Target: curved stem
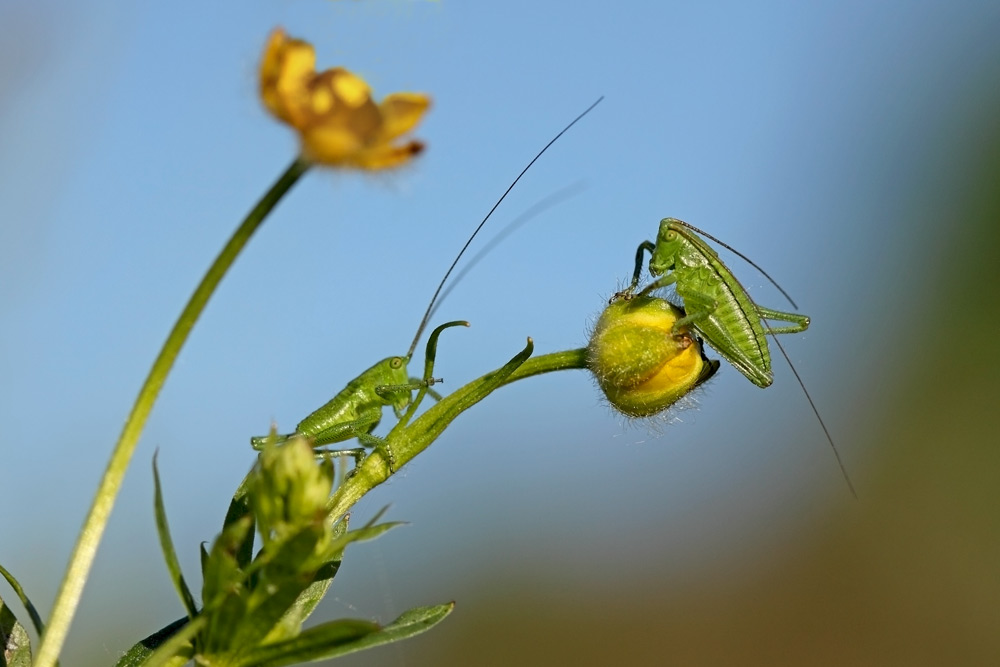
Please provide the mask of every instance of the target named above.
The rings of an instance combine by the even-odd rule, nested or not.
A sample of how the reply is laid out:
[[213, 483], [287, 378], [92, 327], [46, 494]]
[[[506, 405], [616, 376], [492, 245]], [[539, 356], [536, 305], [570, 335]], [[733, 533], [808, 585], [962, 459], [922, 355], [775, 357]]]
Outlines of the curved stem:
[[[503, 367], [460, 388], [431, 407], [410, 425], [397, 426], [385, 438], [395, 457], [395, 469], [399, 468], [429, 446], [456, 417], [499, 387], [518, 380], [549, 372], [586, 368], [587, 348], [567, 350], [529, 358], [532, 348], [530, 344]], [[333, 521], [338, 520], [363, 496], [390, 477], [395, 472], [377, 448], [365, 458], [352, 475], [335, 492], [328, 503], [329, 515]]]
[[506, 378], [503, 385], [537, 375], [557, 371], [587, 368], [587, 348], [576, 348], [533, 357], [528, 359]]
[[55, 664], [68, 632], [98, 547], [130, 460], [151, 410], [170, 370], [189, 334], [214, 291], [245, 245], [273, 208], [310, 166], [299, 157], [286, 170], [260, 200], [237, 229], [207, 271], [175, 323], [141, 388], [112, 454], [80, 533], [58, 593], [35, 662], [36, 667], [51, 667]]

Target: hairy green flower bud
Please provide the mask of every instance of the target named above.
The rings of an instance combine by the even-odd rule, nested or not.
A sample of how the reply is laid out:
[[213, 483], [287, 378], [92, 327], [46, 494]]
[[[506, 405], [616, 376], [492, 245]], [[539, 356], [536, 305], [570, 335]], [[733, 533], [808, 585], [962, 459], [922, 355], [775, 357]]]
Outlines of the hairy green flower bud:
[[282, 444], [266, 446], [260, 455], [253, 496], [258, 525], [265, 539], [272, 534], [283, 535], [322, 519], [326, 513], [326, 506], [333, 484], [333, 468], [329, 461], [317, 462], [314, 452], [304, 439], [294, 438]]
[[630, 417], [647, 417], [661, 412], [713, 375], [719, 367], [719, 362], [705, 358], [702, 342], [687, 330], [673, 331], [674, 324], [684, 315], [684, 311], [661, 298], [643, 296], [628, 299], [620, 298], [612, 300], [599, 319], [588, 346], [588, 366], [611, 405]]

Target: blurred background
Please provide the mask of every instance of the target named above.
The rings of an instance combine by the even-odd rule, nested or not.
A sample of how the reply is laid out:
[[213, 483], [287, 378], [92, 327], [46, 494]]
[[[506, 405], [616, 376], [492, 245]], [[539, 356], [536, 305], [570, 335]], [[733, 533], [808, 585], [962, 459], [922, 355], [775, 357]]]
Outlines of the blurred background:
[[[1000, 356], [997, 352], [1000, 224], [1000, 5], [994, 2], [691, 3], [346, 1], [133, 3], [6, 0], [0, 7], [0, 466], [0, 556], [46, 615], [90, 498], [139, 385], [182, 305], [222, 243], [297, 151], [293, 134], [264, 114], [256, 95], [256, 66], [268, 32], [277, 24], [316, 45], [320, 67], [344, 65], [366, 78], [379, 96], [399, 89], [429, 92], [435, 105], [416, 134], [430, 147], [412, 167], [372, 176], [313, 170], [282, 203], [229, 274], [193, 333], [154, 410], [103, 542], [63, 664], [111, 664], [133, 642], [183, 614], [162, 564], [153, 526], [150, 460], [157, 447], [171, 525], [188, 578], [197, 584], [199, 542], [214, 539], [233, 490], [253, 461], [248, 436], [292, 427], [377, 359], [405, 352], [437, 281], [472, 229], [533, 154], [602, 93], [606, 100], [541, 158], [498, 211], [476, 248], [525, 210], [566, 187], [574, 192], [498, 246], [453, 292], [434, 320], [469, 319], [473, 327], [443, 335], [436, 372], [451, 390], [505, 362], [532, 335], [539, 353], [581, 346], [607, 298], [629, 278], [637, 243], [654, 237], [661, 217], [680, 217], [720, 237], [769, 270], [813, 320], [809, 332], [782, 339], [839, 446], [861, 498], [853, 501], [808, 404], [783, 360], [775, 358], [775, 385], [763, 392], [728, 365], [684, 407], [655, 422], [627, 422], [609, 410], [585, 372], [568, 372], [507, 386], [457, 419], [436, 444], [358, 506], [359, 518], [392, 503], [388, 517], [411, 525], [354, 548], [316, 618], [361, 617], [388, 622], [411, 606], [458, 600], [455, 614], [429, 634], [337, 664], [432, 665], [664, 664], [967, 665], [1000, 663]], [[785, 310], [779, 294], [740, 260], [723, 255], [759, 303]]]

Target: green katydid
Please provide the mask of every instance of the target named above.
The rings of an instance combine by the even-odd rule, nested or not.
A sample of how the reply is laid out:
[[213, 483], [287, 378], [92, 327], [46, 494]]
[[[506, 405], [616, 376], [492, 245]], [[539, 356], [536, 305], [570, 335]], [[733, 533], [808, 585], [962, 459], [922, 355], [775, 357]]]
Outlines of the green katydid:
[[[409, 377], [408, 364], [429, 321], [443, 287], [462, 256], [493, 213], [521, 178], [549, 147], [601, 101], [601, 97], [565, 127], [543, 147], [513, 181], [479, 224], [463, 246], [438, 285], [421, 321], [407, 354], [383, 359], [352, 380], [335, 396], [300, 422], [293, 433], [280, 436], [257, 436], [251, 438], [251, 445], [257, 450], [273, 439], [279, 443], [295, 436], [302, 436], [309, 439], [315, 447], [342, 442], [355, 438], [363, 445], [369, 447], [384, 447], [385, 440], [371, 434], [381, 420], [383, 407], [392, 407], [398, 419], [402, 419], [405, 413], [412, 414], [415, 405], [437, 380], [431, 377], [436, 338], [444, 328], [468, 324], [464, 322], [450, 322], [436, 328], [428, 340], [427, 352], [428, 360], [423, 378], [418, 379]], [[351, 454], [358, 462], [365, 453], [363, 447], [332, 451], [335, 454]], [[391, 463], [393, 459], [391, 452], [385, 451], [386, 457]], [[415, 399], [412, 392], [421, 389]]]
[[[687, 327], [693, 327], [708, 344], [757, 386], [765, 388], [771, 385], [773, 380], [770, 355], [766, 335], [804, 332], [810, 324], [810, 317], [763, 307], [755, 303], [735, 276], [714, 251], [699, 235], [706, 237], [733, 252], [758, 270], [797, 308], [793, 300], [767, 273], [751, 260], [715, 237], [681, 220], [667, 217], [661, 221], [656, 243], [645, 241], [637, 248], [635, 269], [631, 285], [621, 294], [628, 296], [634, 295], [641, 275], [645, 251], [650, 252], [649, 273], [657, 279], [637, 293], [643, 295], [674, 284], [678, 298], [682, 300], [686, 315], [675, 322], [672, 329], [678, 334]], [[775, 343], [791, 368], [826, 436], [852, 494], [857, 495], [831, 436], [802, 380], [780, 342], [776, 338]], [[785, 322], [789, 326], [771, 327], [766, 320]]]

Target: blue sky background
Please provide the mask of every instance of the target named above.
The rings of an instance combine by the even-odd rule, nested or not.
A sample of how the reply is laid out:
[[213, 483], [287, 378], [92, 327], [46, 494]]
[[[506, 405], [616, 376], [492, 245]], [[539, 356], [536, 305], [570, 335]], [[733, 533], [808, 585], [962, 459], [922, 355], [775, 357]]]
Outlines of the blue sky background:
[[[256, 66], [267, 34], [276, 24], [316, 45], [320, 67], [343, 65], [366, 78], [379, 96], [401, 89], [428, 92], [435, 104], [416, 134], [429, 145], [418, 162], [393, 174], [362, 175], [313, 170], [280, 205], [224, 281], [183, 352], [149, 421], [99, 556], [70, 645], [98, 662], [180, 614], [160, 561], [152, 523], [150, 459], [157, 448], [172, 526], [189, 577], [197, 579], [197, 542], [214, 538], [232, 491], [254, 459], [247, 440], [275, 421], [286, 431], [376, 359], [405, 352], [434, 287], [465, 238], [525, 164], [555, 133], [601, 94], [606, 100], [541, 158], [491, 220], [479, 245], [523, 211], [559, 189], [584, 183], [585, 189], [532, 221], [479, 264], [442, 307], [434, 320], [468, 319], [473, 327], [443, 335], [436, 372], [451, 390], [505, 362], [531, 335], [539, 353], [581, 346], [607, 298], [630, 276], [635, 248], [666, 215], [684, 219], [727, 241], [767, 269], [813, 319], [809, 332], [782, 340], [819, 407], [862, 496], [880, 462], [880, 451], [858, 445], [883, 409], [877, 398], [906, 359], [900, 341], [921, 309], [921, 279], [947, 229], [935, 210], [914, 218], [913, 192], [931, 195], [949, 176], [933, 159], [945, 141], [976, 142], [976, 136], [948, 123], [959, 97], [997, 61], [1000, 5], [984, 2], [693, 3], [328, 1], [149, 4], [13, 0], [0, 7], [0, 417], [5, 431], [0, 486], [4, 517], [0, 561], [21, 575], [40, 607], [47, 610], [89, 500], [131, 402], [170, 325], [220, 245], [295, 154], [295, 136], [264, 113], [256, 97]], [[775, 359], [775, 385], [762, 392], [726, 364], [688, 408], [655, 425], [626, 423], [608, 409], [583, 371], [538, 378], [505, 388], [460, 417], [437, 443], [360, 506], [364, 515], [392, 502], [390, 517], [414, 524], [358, 549], [328, 613], [391, 619], [408, 606], [461, 597], [459, 580], [512, 559], [539, 573], [558, 571], [566, 584], [655, 566], [662, 579], [721, 578], [758, 566], [850, 498], [818, 424], [783, 360]], [[762, 305], [784, 309], [780, 295], [746, 265], [729, 256], [730, 265]], [[131, 614], [111, 629], [101, 616], [123, 602]]]

